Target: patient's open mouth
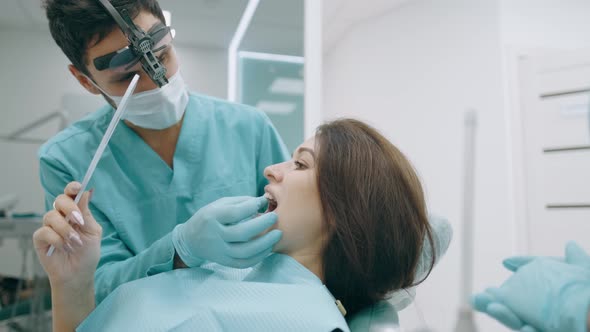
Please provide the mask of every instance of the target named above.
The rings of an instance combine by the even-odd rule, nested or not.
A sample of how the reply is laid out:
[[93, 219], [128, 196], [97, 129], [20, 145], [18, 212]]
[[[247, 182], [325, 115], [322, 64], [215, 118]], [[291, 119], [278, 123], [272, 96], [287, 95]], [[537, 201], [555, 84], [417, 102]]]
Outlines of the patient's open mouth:
[[269, 202], [267, 211], [265, 211], [265, 213], [272, 212], [278, 207], [278, 203], [277, 202], [269, 193], [265, 193], [265, 197], [268, 199], [268, 203]]

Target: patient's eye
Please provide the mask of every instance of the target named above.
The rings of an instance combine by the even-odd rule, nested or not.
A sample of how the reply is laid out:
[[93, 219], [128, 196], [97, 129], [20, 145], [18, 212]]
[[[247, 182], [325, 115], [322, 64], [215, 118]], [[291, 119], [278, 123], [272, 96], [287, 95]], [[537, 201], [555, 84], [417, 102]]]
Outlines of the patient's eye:
[[296, 160], [295, 162], [294, 160], [294, 165], [295, 165], [297, 170], [301, 170], [306, 168], [306, 166], [300, 162]]

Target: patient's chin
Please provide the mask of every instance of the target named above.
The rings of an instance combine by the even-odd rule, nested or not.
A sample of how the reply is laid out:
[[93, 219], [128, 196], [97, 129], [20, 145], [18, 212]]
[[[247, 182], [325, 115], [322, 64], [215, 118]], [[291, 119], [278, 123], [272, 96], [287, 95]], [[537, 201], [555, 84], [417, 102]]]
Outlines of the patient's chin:
[[[276, 253], [288, 254], [287, 246], [285, 245], [289, 242], [285, 238], [288, 237], [288, 233], [282, 226], [281, 219], [277, 210], [273, 211], [277, 214], [278, 218], [277, 222], [267, 229], [265, 230], [256, 237], [257, 238], [266, 234], [273, 230], [278, 230], [282, 231], [282, 235], [280, 240], [273, 247], [273, 252]], [[261, 215], [263, 214], [259, 214], [257, 216]]]
[[284, 229], [281, 229], [279, 224], [277, 223], [270, 229], [277, 229], [282, 231], [282, 235], [280, 240], [275, 244], [273, 248], [273, 252], [278, 253], [284, 254], [288, 254], [289, 252], [289, 234], [287, 231], [286, 233]]

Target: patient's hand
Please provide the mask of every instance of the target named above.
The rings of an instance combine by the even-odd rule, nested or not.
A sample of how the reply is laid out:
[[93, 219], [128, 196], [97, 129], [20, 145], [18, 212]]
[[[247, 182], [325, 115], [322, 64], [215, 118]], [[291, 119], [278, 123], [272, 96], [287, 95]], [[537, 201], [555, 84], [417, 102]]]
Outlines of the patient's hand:
[[[96, 221], [88, 208], [91, 192], [84, 193], [78, 205], [74, 203], [74, 198], [81, 188], [80, 184], [76, 182], [71, 182], [66, 187], [63, 194], [57, 197], [54, 204], [54, 209], [46, 213], [43, 219], [43, 226], [35, 232], [33, 236], [35, 248], [40, 261], [48, 276], [53, 288], [71, 288], [85, 287], [92, 288], [94, 275], [100, 256], [100, 244], [102, 228]], [[48, 257], [48, 251], [51, 245], [56, 248]]]

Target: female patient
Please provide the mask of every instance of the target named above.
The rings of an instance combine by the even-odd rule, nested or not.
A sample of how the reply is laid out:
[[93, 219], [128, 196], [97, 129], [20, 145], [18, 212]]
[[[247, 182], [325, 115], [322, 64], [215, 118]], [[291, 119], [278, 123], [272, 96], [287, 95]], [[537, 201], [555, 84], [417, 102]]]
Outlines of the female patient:
[[[392, 291], [414, 286], [418, 262], [424, 242], [433, 243], [421, 184], [411, 165], [401, 152], [376, 131], [362, 122], [351, 120], [339, 120], [321, 126], [314, 137], [304, 142], [294, 153], [292, 160], [267, 167], [265, 174], [269, 181], [264, 198], [227, 198], [239, 204], [252, 204], [252, 215], [257, 212], [257, 202], [269, 200], [266, 213], [277, 213], [278, 221], [275, 227], [282, 231], [282, 238], [274, 248], [275, 252], [254, 268], [241, 270], [228, 268], [208, 262], [198, 268], [180, 269], [134, 281], [119, 287], [95, 309], [93, 275], [99, 259], [101, 230], [88, 209], [91, 193], [85, 193], [79, 205], [86, 221], [84, 226], [44, 226], [34, 234], [36, 251], [51, 281], [54, 325], [54, 331], [89, 330], [238, 330], [242, 331], [281, 330], [318, 331], [349, 330], [343, 317], [346, 311], [350, 315], [385, 298]], [[77, 241], [65, 235], [67, 227], [73, 227], [82, 240]], [[52, 243], [58, 250], [49, 258], [44, 254]], [[432, 251], [427, 274], [434, 263], [434, 245], [427, 245]], [[71, 184], [65, 191], [71, 196], [76, 194]]]

